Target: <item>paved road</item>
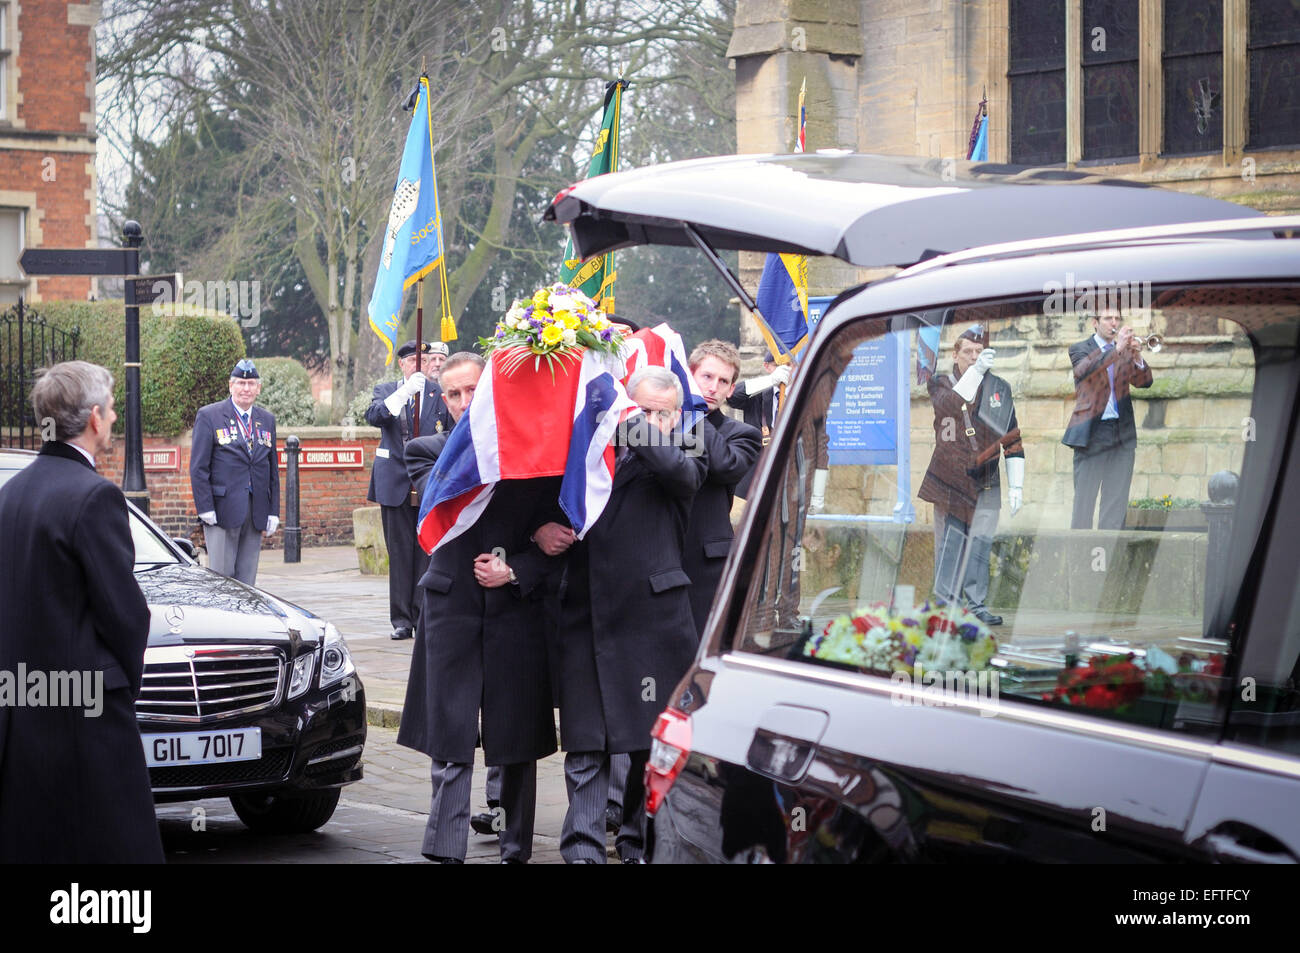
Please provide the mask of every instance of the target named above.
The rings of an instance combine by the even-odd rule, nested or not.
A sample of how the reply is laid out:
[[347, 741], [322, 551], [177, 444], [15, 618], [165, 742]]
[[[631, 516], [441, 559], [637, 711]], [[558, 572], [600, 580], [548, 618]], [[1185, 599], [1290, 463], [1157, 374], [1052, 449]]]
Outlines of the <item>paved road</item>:
[[[257, 579], [259, 587], [306, 608], [335, 624], [346, 638], [365, 687], [370, 725], [364, 758], [365, 780], [346, 788], [333, 820], [314, 834], [278, 837], [254, 834], [242, 825], [226, 799], [158, 806], [167, 859], [173, 863], [334, 863], [383, 863], [424, 862], [419, 849], [430, 803], [429, 758], [395, 743], [410, 661], [412, 640], [395, 642], [389, 639], [387, 578], [360, 575], [353, 547], [316, 547], [303, 550], [300, 564], [284, 564], [281, 550], [264, 552]], [[561, 863], [558, 846], [566, 799], [561, 753], [539, 762], [533, 863]], [[470, 834], [467, 862], [496, 863], [499, 858], [495, 837]], [[486, 809], [483, 787], [486, 777], [480, 753], [474, 776], [472, 810]]]
[[[430, 802], [429, 758], [396, 744], [396, 730], [371, 726], [367, 739], [364, 780], [346, 788], [332, 821], [313, 834], [285, 836], [259, 835], [245, 828], [226, 799], [164, 805], [157, 808], [168, 863], [425, 863], [419, 850]], [[560, 863], [559, 836], [566, 803], [561, 754], [539, 762], [538, 801], [532, 863]], [[497, 863], [499, 859], [495, 838], [470, 833], [467, 863]], [[473, 810], [484, 809], [483, 783], [487, 775], [480, 760], [474, 774]]]

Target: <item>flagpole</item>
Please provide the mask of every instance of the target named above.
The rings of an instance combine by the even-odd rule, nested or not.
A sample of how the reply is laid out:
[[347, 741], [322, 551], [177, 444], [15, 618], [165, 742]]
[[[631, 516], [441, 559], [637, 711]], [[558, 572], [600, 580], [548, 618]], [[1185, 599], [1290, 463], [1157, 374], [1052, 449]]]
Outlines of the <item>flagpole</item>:
[[[417, 281], [416, 330], [417, 359], [416, 370], [422, 373], [423, 369], [423, 301], [424, 297], [423, 288], [423, 277]], [[420, 435], [420, 411], [423, 395], [423, 390], [419, 399], [415, 401], [415, 405], [413, 413], [413, 430], [412, 437]]]

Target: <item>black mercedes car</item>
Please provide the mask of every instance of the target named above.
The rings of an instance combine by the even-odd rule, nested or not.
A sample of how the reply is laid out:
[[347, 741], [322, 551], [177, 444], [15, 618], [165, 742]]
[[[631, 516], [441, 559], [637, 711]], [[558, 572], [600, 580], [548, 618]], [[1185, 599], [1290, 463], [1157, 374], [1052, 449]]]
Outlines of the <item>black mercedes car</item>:
[[[361, 779], [366, 717], [364, 691], [345, 641], [333, 625], [301, 608], [200, 566], [190, 540], [171, 539], [129, 502], [136, 577], [152, 612], [141, 694], [135, 704], [156, 803], [228, 796], [240, 819], [254, 830], [272, 833], [306, 832], [323, 826], [334, 813], [343, 786]], [[36, 457], [32, 451], [0, 449], [0, 484]]]
[[[853, 275], [844, 265], [900, 270], [842, 291], [812, 331], [759, 470], [694, 664], [676, 687], [656, 725], [646, 780], [656, 863], [852, 863], [966, 861], [1295, 863], [1300, 856], [1300, 539], [1300, 216], [1264, 217], [1244, 207], [1064, 170], [827, 153], [704, 159], [597, 177], [560, 193], [547, 216], [569, 223], [581, 258], [640, 243], [695, 245], [722, 267], [718, 249], [837, 257], [822, 274]], [[1093, 526], [1082, 457], [1114, 451], [1117, 485], [1100, 493], [1120, 505], [1121, 525]], [[955, 487], [973, 478], [994, 527], [976, 531], [976, 518], [935, 520], [934, 478]], [[960, 366], [970, 340], [986, 348], [997, 384], [949, 399], [976, 365]], [[1067, 437], [1082, 420], [1114, 435], [1126, 413], [1132, 433], [1099, 448]], [[1131, 332], [1114, 354], [1097, 340], [1116, 318]], [[1005, 445], [973, 446], [977, 425], [1005, 432]], [[955, 601], [953, 591], [986, 602], [988, 621]], [[968, 572], [982, 536], [990, 540], [982, 574]]]

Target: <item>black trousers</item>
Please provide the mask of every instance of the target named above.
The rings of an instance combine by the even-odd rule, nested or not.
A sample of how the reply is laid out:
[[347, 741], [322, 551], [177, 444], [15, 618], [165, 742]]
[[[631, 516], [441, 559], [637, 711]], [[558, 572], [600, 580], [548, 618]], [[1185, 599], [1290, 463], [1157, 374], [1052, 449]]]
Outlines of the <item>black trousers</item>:
[[1088, 445], [1085, 449], [1075, 448], [1073, 469], [1074, 483], [1074, 498], [1071, 527], [1075, 529], [1091, 529], [1099, 494], [1100, 510], [1097, 521], [1097, 529], [1115, 530], [1124, 528], [1136, 451], [1136, 442], [1125, 445], [1119, 438], [1117, 420], [1094, 421]]
[[404, 627], [414, 629], [423, 600], [417, 592], [419, 580], [427, 569], [430, 557], [420, 549], [416, 534], [418, 511], [416, 507], [407, 504], [396, 507], [381, 506], [381, 517], [389, 563], [390, 621], [394, 628]]

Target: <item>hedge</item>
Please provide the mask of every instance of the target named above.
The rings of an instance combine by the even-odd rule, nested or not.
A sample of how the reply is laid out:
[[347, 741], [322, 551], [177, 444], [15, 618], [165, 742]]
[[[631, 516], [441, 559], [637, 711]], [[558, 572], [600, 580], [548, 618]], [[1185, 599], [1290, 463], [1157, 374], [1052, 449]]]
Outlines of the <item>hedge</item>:
[[[228, 316], [215, 314], [170, 316], [156, 316], [150, 306], [140, 307], [141, 395], [143, 433], [161, 436], [176, 436], [191, 428], [198, 408], [229, 396], [228, 380], [234, 364], [246, 354], [238, 323]], [[120, 432], [125, 426], [125, 376], [123, 372], [125, 331], [124, 305], [119, 301], [50, 301], [31, 306], [48, 324], [66, 330], [80, 328], [77, 358], [102, 365], [113, 373], [115, 380], [114, 396], [119, 414], [115, 429]]]
[[278, 430], [288, 426], [309, 426], [315, 423], [315, 405], [313, 400], [309, 373], [303, 365], [293, 358], [283, 357], [266, 357], [254, 359], [262, 382], [262, 388], [257, 400], [258, 404], [265, 407], [275, 415]]

